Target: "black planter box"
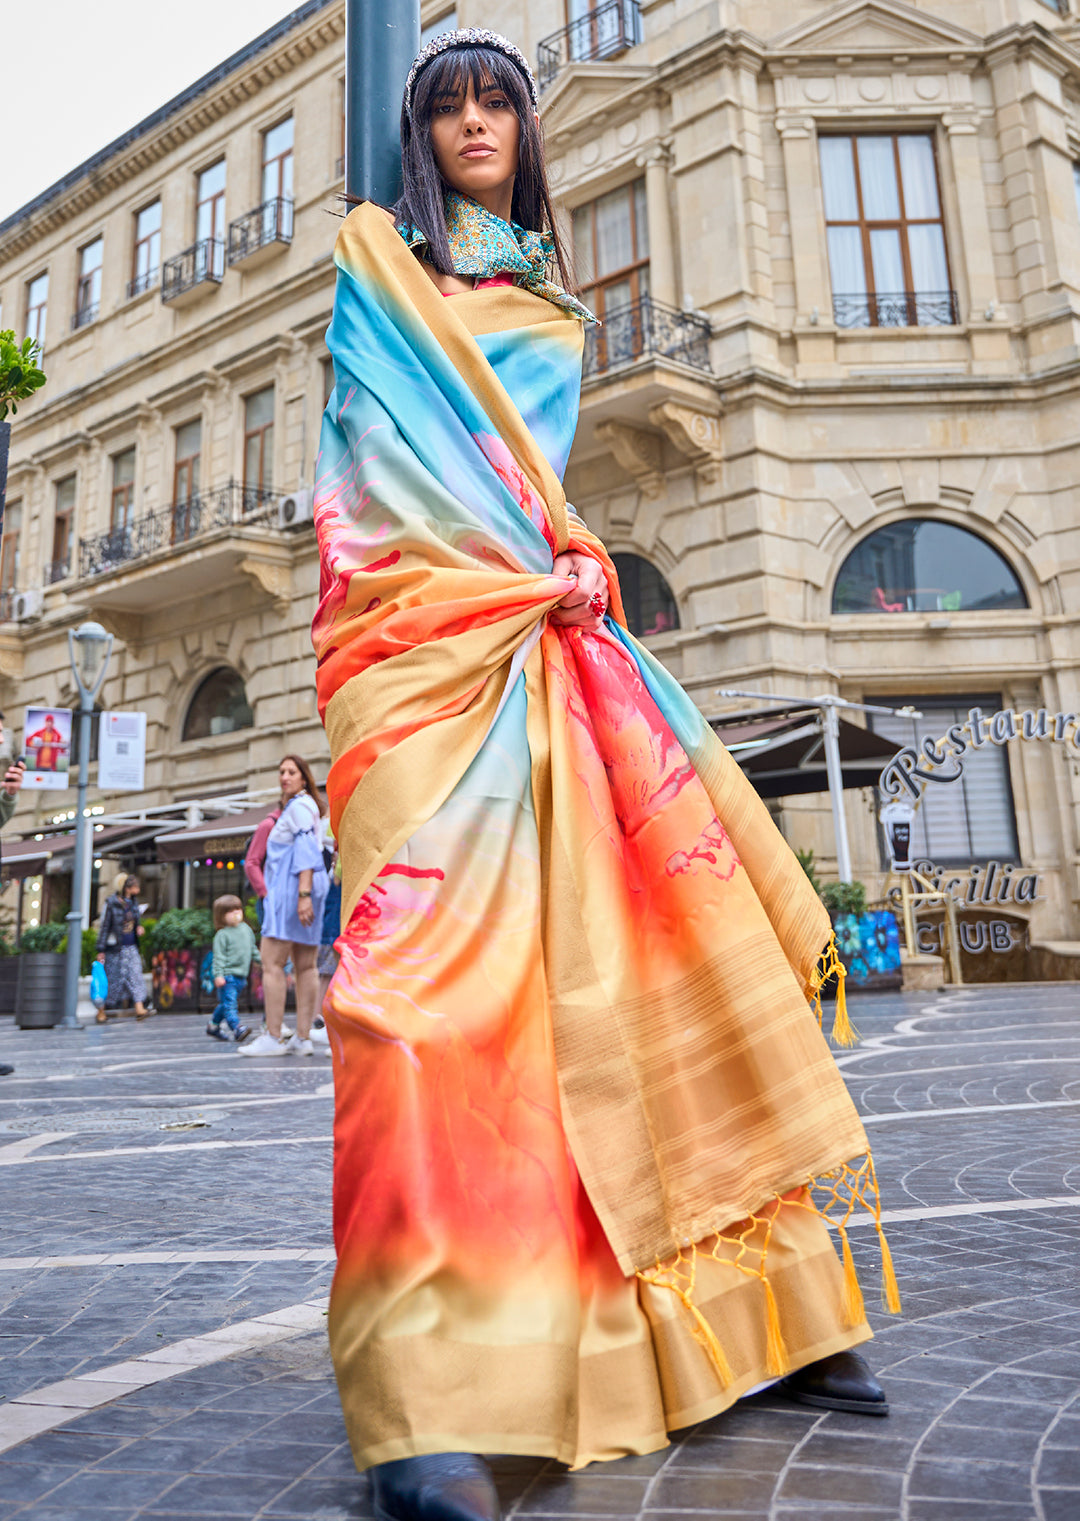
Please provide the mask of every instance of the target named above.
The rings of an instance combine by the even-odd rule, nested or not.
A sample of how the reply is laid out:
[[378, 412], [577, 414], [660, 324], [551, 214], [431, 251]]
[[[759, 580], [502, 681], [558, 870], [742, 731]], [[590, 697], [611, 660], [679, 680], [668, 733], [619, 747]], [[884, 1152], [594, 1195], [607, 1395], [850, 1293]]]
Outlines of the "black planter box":
[[17, 955], [0, 957], [0, 1013], [9, 1015], [15, 1012], [20, 959]]
[[18, 980], [15, 1005], [16, 1023], [22, 1029], [53, 1027], [62, 1021], [66, 967], [66, 955], [61, 952], [22, 952], [18, 957]]

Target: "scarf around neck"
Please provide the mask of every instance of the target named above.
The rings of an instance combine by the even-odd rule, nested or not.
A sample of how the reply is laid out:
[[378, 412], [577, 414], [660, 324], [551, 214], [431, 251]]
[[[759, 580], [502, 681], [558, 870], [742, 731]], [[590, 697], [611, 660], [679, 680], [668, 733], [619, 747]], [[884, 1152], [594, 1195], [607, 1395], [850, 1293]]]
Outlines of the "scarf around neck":
[[[547, 270], [554, 253], [554, 241], [550, 232], [540, 233], [523, 228], [517, 223], [504, 221], [470, 198], [449, 190], [444, 201], [447, 230], [454, 271], [458, 275], [488, 278], [503, 272], [513, 273], [517, 285], [551, 302], [587, 325], [599, 325], [598, 319], [577, 299], [548, 277]], [[406, 223], [397, 229], [410, 248], [426, 244], [426, 236], [419, 228]]]

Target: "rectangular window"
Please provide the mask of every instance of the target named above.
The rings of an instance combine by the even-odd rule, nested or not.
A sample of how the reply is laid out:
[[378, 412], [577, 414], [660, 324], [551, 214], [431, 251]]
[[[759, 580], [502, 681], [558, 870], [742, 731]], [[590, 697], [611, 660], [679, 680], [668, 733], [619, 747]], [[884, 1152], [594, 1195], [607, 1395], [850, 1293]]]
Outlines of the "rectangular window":
[[155, 287], [159, 279], [162, 214], [162, 206], [160, 198], [135, 214], [133, 269], [132, 279], [129, 285], [128, 294], [133, 297]]
[[245, 402], [244, 469], [245, 510], [258, 505], [263, 493], [272, 490], [273, 472], [274, 411], [274, 388], [271, 386], [248, 397]]
[[[22, 507], [21, 500], [7, 502], [4, 513], [2, 531], [0, 538], [0, 592], [7, 603], [10, 594], [18, 588], [20, 563], [20, 542]], [[10, 608], [4, 607], [4, 617], [11, 617]]]
[[593, 330], [598, 370], [637, 358], [644, 350], [650, 329], [649, 294], [648, 233], [644, 179], [640, 179], [575, 209], [572, 214], [574, 257], [583, 300], [601, 319], [605, 326]]
[[[911, 860], [931, 860], [935, 865], [956, 867], [992, 860], [1017, 862], [1019, 858], [1007, 748], [986, 743], [979, 748], [969, 747], [962, 758], [963, 774], [954, 782], [928, 783], [912, 827]], [[939, 741], [953, 724], [962, 724], [973, 706], [991, 714], [1002, 707], [999, 693], [945, 698], [924, 696], [867, 698], [867, 702], [893, 707], [911, 704], [924, 715], [920, 718], [870, 714], [871, 729], [898, 743], [920, 747], [924, 737]]]
[[136, 450], [132, 447], [112, 457], [111, 530], [124, 531], [130, 529], [134, 520], [134, 483]]
[[73, 328], [78, 328], [96, 319], [99, 314], [103, 258], [103, 239], [98, 237], [79, 250], [79, 269], [76, 293], [75, 311], [72, 323]]
[[225, 208], [226, 162], [224, 158], [197, 175], [196, 218], [196, 243], [209, 245], [204, 254], [204, 268], [220, 280], [224, 272], [226, 228]]
[[188, 502], [198, 496], [200, 480], [201, 432], [201, 420], [197, 419], [175, 429], [175, 454], [173, 502], [177, 504]]
[[637, 0], [567, 0], [568, 52], [572, 60], [596, 60], [617, 55], [640, 41], [640, 12]]
[[76, 491], [77, 479], [74, 474], [56, 482], [55, 487], [52, 553], [47, 579], [51, 583], [62, 580], [72, 572], [73, 559]]
[[263, 241], [269, 241], [276, 237], [291, 238], [293, 215], [293, 162], [294, 122], [291, 116], [262, 134], [262, 199], [264, 224]]
[[949, 325], [959, 321], [955, 293], [951, 290], [933, 139], [928, 134], [824, 136], [819, 145], [835, 323], [841, 328]]
[[27, 284], [26, 333], [44, 348], [47, 311], [48, 287], [48, 273], [44, 272]]

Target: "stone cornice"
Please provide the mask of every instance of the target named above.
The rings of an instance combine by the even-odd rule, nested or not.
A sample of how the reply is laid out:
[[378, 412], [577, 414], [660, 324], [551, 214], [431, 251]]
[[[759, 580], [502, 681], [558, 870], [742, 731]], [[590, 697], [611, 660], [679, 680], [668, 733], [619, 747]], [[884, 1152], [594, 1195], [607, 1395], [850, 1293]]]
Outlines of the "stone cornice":
[[1049, 32], [1035, 22], [1009, 26], [989, 36], [986, 40], [984, 54], [987, 65], [991, 67], [1014, 58], [1040, 55], [1040, 61], [1061, 77], [1080, 78], [1080, 50], [1067, 39]]
[[320, 12], [207, 91], [83, 178], [77, 185], [57, 189], [54, 197], [19, 221], [0, 240], [0, 265], [31, 247], [35, 242], [83, 213], [111, 192], [161, 160], [312, 56], [343, 37], [345, 22], [343, 6]]

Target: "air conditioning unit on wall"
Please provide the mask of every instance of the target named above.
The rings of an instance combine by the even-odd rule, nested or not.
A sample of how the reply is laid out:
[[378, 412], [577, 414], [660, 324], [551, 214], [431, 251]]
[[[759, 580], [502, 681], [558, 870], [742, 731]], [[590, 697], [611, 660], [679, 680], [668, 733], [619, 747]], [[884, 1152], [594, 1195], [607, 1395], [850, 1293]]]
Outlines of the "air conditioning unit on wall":
[[12, 600], [12, 615], [15, 622], [28, 622], [41, 617], [43, 611], [44, 593], [42, 588], [35, 588], [15, 593]]
[[311, 522], [313, 517], [313, 491], [305, 488], [296, 490], [282, 498], [278, 505], [278, 527], [284, 529], [296, 528]]

